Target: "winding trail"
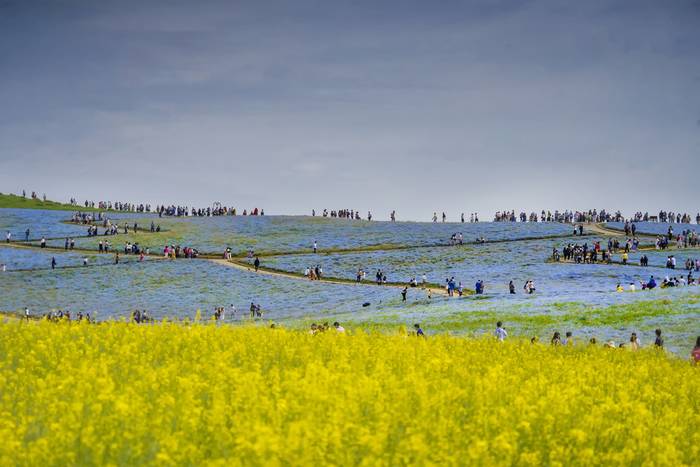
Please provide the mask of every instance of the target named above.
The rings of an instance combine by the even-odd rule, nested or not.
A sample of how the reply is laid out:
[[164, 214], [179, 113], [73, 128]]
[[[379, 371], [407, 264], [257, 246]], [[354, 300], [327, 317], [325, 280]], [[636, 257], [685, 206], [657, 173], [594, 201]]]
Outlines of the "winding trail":
[[[621, 236], [625, 236], [624, 230], [614, 229], [606, 226], [602, 223], [591, 223], [589, 224], [585, 224], [585, 229], [593, 233], [602, 235]], [[657, 235], [645, 233], [636, 232], [635, 236], [639, 237], [643, 237], [656, 238]]]
[[[310, 281], [307, 277], [300, 273], [296, 273], [260, 266], [256, 272], [253, 266], [248, 263], [234, 259], [230, 260], [220, 259], [207, 259], [211, 262], [220, 265], [265, 275]], [[353, 280], [333, 277], [323, 277], [314, 281], [319, 282], [340, 285], [386, 287], [398, 288], [402, 289], [408, 284], [392, 282], [384, 284], [380, 284], [370, 281], [366, 281], [358, 282]], [[410, 289], [430, 290], [432, 294], [440, 295], [447, 295], [446, 290], [433, 284], [426, 287], [408, 287]], [[464, 295], [473, 295], [473, 291], [464, 289]]]

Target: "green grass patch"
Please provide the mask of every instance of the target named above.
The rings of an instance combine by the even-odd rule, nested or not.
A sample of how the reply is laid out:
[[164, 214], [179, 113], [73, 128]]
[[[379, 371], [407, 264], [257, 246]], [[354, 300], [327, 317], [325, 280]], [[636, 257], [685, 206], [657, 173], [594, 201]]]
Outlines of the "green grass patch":
[[86, 208], [80, 205], [76, 206], [69, 204], [49, 200], [45, 201], [38, 199], [26, 198], [12, 194], [0, 194], [0, 208], [33, 209], [51, 210], [84, 211], [105, 211], [94, 208]]

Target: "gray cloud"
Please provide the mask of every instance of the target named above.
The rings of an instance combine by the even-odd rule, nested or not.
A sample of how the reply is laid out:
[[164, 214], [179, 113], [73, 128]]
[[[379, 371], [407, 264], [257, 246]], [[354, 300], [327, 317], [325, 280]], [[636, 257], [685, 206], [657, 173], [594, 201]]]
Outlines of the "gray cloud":
[[594, 207], [698, 210], [684, 188], [695, 184], [700, 165], [698, 132], [700, 8], [696, 2], [515, 2], [365, 2], [204, 2], [63, 2], [3, 2], [0, 8], [0, 192], [34, 188], [57, 198], [82, 197], [208, 204], [215, 200], [242, 206], [264, 205], [269, 213], [298, 213], [326, 207], [371, 208], [380, 216], [395, 207], [405, 218], [426, 219], [436, 210], [490, 213], [498, 209], [583, 208]]

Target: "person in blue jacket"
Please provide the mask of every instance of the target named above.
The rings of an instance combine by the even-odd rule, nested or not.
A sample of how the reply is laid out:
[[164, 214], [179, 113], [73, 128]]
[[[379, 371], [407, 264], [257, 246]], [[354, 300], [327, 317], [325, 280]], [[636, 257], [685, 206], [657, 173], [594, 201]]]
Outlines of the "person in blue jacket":
[[647, 287], [648, 289], [652, 289], [656, 287], [656, 282], [653, 276], [651, 276], [649, 282], [647, 283]]

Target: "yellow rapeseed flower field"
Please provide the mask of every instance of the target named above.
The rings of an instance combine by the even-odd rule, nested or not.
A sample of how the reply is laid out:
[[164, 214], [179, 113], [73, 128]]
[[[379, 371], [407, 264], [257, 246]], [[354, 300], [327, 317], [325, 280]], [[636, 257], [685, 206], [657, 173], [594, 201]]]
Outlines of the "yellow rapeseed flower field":
[[88, 324], [8, 321], [0, 324], [0, 462], [4, 465], [320, 465], [324, 464], [363, 465], [439, 464], [444, 465], [697, 465], [700, 458], [700, 371], [686, 361], [652, 350], [635, 352], [587, 345], [554, 348], [547, 345], [440, 336], [426, 338], [356, 332], [346, 335], [330, 331], [321, 334], [248, 326], [240, 327], [174, 323], [139, 325], [123, 323]]

